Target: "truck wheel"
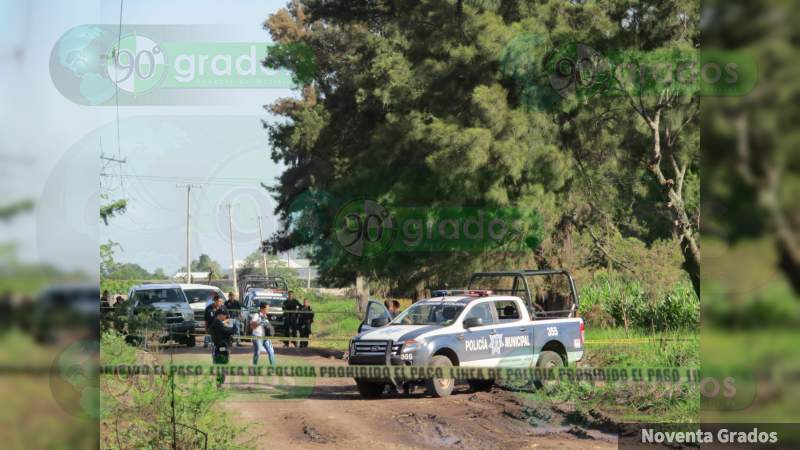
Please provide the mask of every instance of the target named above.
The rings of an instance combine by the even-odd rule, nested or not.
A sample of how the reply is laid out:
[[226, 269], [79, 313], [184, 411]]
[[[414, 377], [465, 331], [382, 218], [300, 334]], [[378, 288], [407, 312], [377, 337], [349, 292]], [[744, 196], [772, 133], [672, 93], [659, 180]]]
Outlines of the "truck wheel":
[[196, 338], [193, 334], [193, 332], [190, 333], [186, 335], [186, 343], [187, 347], [195, 347], [196, 345]]
[[473, 391], [490, 391], [494, 384], [494, 380], [480, 379], [469, 379], [468, 383], [470, 387]]
[[372, 382], [356, 379], [356, 383], [358, 391], [361, 397], [367, 399], [372, 399], [380, 397], [383, 392], [385, 385], [384, 383], [380, 383]]
[[[564, 361], [558, 353], [551, 351], [542, 351], [539, 356], [536, 366], [537, 369], [557, 369], [564, 366]], [[544, 387], [549, 388], [553, 388], [558, 384], [558, 380], [547, 380], [543, 381], [538, 379], [534, 381], [535, 388], [540, 389]]]
[[[451, 394], [455, 384], [453, 378], [433, 378], [425, 381], [426, 389], [426, 393], [435, 397], [445, 397]], [[452, 363], [448, 357], [441, 355], [432, 356], [430, 363], [431, 366], [442, 366], [448, 368], [452, 367]]]

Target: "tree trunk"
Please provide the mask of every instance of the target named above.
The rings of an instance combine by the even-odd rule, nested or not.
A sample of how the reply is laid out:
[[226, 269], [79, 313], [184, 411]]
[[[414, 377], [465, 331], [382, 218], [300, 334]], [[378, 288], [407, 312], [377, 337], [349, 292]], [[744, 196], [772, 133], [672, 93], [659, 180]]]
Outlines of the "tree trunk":
[[[683, 268], [690, 277], [696, 295], [700, 298], [700, 248], [696, 232], [688, 216], [683, 198], [683, 190], [684, 178], [687, 168], [686, 164], [680, 165], [670, 150], [665, 155], [672, 168], [673, 178], [667, 178], [661, 168], [663, 157], [661, 146], [661, 130], [660, 126], [661, 110], [657, 109], [652, 119], [643, 115], [651, 129], [653, 137], [653, 155], [648, 167], [664, 190], [668, 207], [672, 210], [674, 218], [673, 222], [675, 231], [678, 236], [684, 260]], [[669, 138], [666, 143], [669, 145]]]
[[412, 303], [416, 303], [418, 301], [422, 299], [428, 298], [426, 284], [422, 279], [416, 283], [414, 296], [412, 299]]
[[369, 301], [369, 287], [368, 280], [365, 276], [361, 275], [356, 275], [356, 295], [357, 311], [361, 314], [365, 313], [367, 305]]

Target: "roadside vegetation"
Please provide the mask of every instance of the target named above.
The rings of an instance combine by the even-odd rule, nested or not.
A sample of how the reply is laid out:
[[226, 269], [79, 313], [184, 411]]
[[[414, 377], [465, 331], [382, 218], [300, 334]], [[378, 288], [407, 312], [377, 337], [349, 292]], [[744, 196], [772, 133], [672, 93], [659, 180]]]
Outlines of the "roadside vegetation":
[[[101, 447], [110, 449], [133, 448], [168, 448], [172, 446], [174, 421], [176, 448], [214, 448], [225, 449], [252, 448], [252, 442], [241, 439], [247, 438], [246, 425], [234, 419], [233, 414], [220, 406], [229, 394], [224, 390], [217, 389], [213, 377], [150, 376], [100, 376], [101, 401], [100, 406]], [[102, 335], [100, 353], [101, 364], [152, 364], [158, 355], [142, 352], [127, 344], [124, 336], [110, 330]]]

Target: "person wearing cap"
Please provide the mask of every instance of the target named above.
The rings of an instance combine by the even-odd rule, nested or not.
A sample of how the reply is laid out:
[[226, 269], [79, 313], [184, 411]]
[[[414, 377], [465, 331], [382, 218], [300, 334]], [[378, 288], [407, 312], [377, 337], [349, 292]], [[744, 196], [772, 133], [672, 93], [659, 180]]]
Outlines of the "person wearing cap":
[[206, 328], [206, 336], [204, 336], [204, 343], [203, 347], [206, 348], [211, 340], [210, 333], [210, 328], [216, 316], [216, 311], [221, 309], [225, 310], [222, 298], [219, 294], [215, 294], [211, 303], [205, 308], [204, 315], [204, 320]]
[[[214, 364], [227, 364], [229, 360], [229, 349], [231, 342], [231, 338], [235, 335], [236, 329], [230, 323], [228, 313], [224, 308], [219, 308], [214, 313], [214, 318], [210, 326], [209, 333], [211, 337], [214, 347], [212, 354], [212, 360]], [[225, 380], [224, 372], [217, 375], [217, 387], [220, 388]]]
[[[311, 333], [311, 327], [313, 323], [314, 319], [314, 314], [308, 299], [304, 299], [303, 304], [301, 308], [301, 312], [299, 320], [299, 331], [300, 337], [308, 338]], [[304, 340], [299, 342], [299, 347], [308, 347], [308, 340]]]
[[259, 303], [259, 311], [253, 314], [250, 319], [250, 327], [253, 337], [253, 355], [252, 359], [253, 365], [257, 365], [262, 347], [267, 353], [270, 365], [275, 365], [275, 361], [274, 350], [271, 341], [265, 337], [274, 335], [274, 331], [272, 326], [269, 322], [267, 316], [267, 308], [268, 306], [266, 302]]
[[233, 292], [228, 292], [228, 298], [224, 304], [225, 309], [227, 309], [231, 318], [232, 323], [234, 327], [237, 331], [237, 339], [235, 343], [237, 346], [241, 346], [241, 343], [239, 339], [243, 331], [242, 324], [239, 319], [241, 310], [242, 308], [240, 303]]
[[[298, 311], [303, 307], [294, 296], [293, 291], [289, 291], [287, 300], [284, 302], [283, 307], [285, 328], [287, 337], [294, 338], [298, 338], [299, 326], [299, 319], [297, 311]], [[284, 347], [289, 347], [290, 341], [284, 341]], [[292, 343], [296, 348], [298, 343], [295, 339]]]

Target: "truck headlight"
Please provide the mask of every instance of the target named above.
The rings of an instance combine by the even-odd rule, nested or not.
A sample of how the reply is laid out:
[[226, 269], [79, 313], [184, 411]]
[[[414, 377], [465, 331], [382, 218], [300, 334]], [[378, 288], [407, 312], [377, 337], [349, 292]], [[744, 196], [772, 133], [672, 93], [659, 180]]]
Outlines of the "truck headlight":
[[185, 310], [182, 314], [184, 320], [187, 321], [193, 321], [194, 319], [194, 313], [190, 311], [191, 312], [186, 312]]
[[419, 343], [416, 341], [412, 339], [404, 341], [404, 342], [401, 349], [401, 353], [409, 353], [416, 352], [418, 348]]

